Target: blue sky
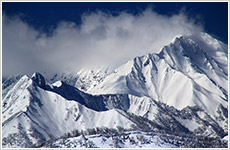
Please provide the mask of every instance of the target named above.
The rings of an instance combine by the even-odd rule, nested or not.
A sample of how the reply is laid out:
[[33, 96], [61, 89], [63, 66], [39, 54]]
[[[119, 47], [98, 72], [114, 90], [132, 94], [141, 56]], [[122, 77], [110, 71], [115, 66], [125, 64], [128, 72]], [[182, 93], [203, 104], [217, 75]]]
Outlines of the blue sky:
[[61, 71], [71, 66], [76, 70], [88, 63], [90, 65], [96, 62], [100, 62], [108, 64], [121, 64], [136, 56], [150, 53], [159, 52], [160, 48], [171, 41], [174, 36], [185, 34], [193, 34], [197, 32], [203, 31], [208, 33], [227, 44], [228, 38], [228, 2], [164, 2], [153, 3], [141, 2], [95, 2], [97, 3], [89, 2], [84, 3], [82, 2], [29, 2], [3, 2], [2, 8], [3, 12], [3, 76], [7, 76], [17, 74], [30, 74], [35, 71], [42, 71], [46, 70]]
[[117, 2], [79, 2], [60, 2], [56, 3], [52, 2], [48, 2], [44, 3], [38, 2], [25, 3], [21, 2], [3, 2], [3, 12], [10, 16], [20, 14], [24, 21], [36, 28], [46, 32], [50, 31], [53, 27], [54, 29], [60, 21], [72, 21], [78, 24], [82, 23], [81, 22], [81, 15], [86, 12], [101, 10], [107, 12], [113, 12], [116, 16], [116, 12], [125, 11], [135, 14], [149, 6], [153, 6], [155, 11], [160, 14], [169, 16], [173, 14], [177, 13], [183, 8], [185, 8], [186, 12], [189, 17], [196, 18], [198, 23], [202, 23], [206, 32], [215, 36], [226, 43], [228, 38], [228, 6], [227, 2], [163, 2], [151, 2], [153, 3], [145, 2], [125, 2], [121, 3]]

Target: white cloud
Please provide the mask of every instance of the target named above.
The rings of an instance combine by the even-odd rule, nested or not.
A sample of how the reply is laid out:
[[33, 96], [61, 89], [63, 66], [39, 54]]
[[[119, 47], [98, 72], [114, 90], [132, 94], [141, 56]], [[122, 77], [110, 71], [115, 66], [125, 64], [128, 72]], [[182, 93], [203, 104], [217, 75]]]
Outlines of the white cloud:
[[136, 16], [122, 11], [118, 16], [113, 16], [109, 13], [97, 12], [82, 15], [82, 25], [77, 25], [72, 22], [61, 22], [53, 32], [51, 36], [47, 36], [32, 28], [17, 17], [11, 18], [3, 14], [3, 31], [2, 35], [3, 39], [3, 76], [22, 73], [23, 74], [30, 74], [36, 71], [59, 71], [64, 72], [67, 67], [78, 69], [86, 65], [105, 64], [109, 65], [114, 64], [122, 64], [136, 56], [143, 55], [149, 53], [154, 53], [159, 52], [162, 47], [172, 41], [175, 36], [182, 35], [188, 35], [198, 31], [202, 30], [202, 26], [195, 25], [193, 20], [189, 20], [183, 13], [173, 15], [171, 17], [160, 15], [150, 9], [147, 9]]

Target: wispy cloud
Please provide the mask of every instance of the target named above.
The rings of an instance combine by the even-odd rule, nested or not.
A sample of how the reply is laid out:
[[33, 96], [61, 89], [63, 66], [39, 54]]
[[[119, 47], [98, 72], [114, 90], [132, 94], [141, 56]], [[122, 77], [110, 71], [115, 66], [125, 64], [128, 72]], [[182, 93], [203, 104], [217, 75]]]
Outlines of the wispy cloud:
[[53, 71], [62, 72], [67, 68], [79, 69], [86, 65], [98, 65], [102, 64], [111, 65], [124, 63], [135, 56], [158, 52], [164, 45], [169, 43], [175, 36], [182, 35], [188, 35], [202, 30], [201, 26], [195, 24], [194, 20], [190, 19], [182, 12], [169, 17], [158, 14], [149, 8], [137, 15], [133, 15], [125, 12], [121, 12], [116, 16], [101, 11], [88, 13], [82, 16], [82, 25], [77, 25], [73, 22], [60, 22], [56, 29], [53, 31], [52, 35], [48, 36], [33, 28], [28, 24], [24, 22], [18, 17], [10, 17], [3, 14], [3, 31], [2, 35], [3, 39], [3, 76], [22, 73], [23, 74], [30, 74], [36, 71]]

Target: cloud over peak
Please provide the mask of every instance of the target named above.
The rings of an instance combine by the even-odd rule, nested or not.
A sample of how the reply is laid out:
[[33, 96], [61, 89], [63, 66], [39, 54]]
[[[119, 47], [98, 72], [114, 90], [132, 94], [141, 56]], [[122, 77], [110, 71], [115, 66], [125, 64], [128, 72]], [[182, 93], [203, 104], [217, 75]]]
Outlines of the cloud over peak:
[[72, 68], [76, 70], [86, 66], [99, 65], [103, 64], [108, 65], [118, 65], [126, 62], [134, 57], [146, 54], [159, 52], [162, 47], [172, 41], [175, 36], [182, 35], [189, 35], [203, 30], [202, 26], [195, 24], [195, 20], [189, 19], [183, 12], [170, 16], [171, 17], [158, 14], [150, 8], [148, 8], [136, 15], [125, 12], [120, 12], [115, 16], [108, 12], [103, 12], [101, 11], [86, 13], [82, 16], [82, 22], [79, 26], [73, 22], [61, 21], [55, 30], [48, 36], [38, 30], [34, 29], [28, 24], [24, 22], [18, 17], [11, 17], [4, 15], [2, 21], [3, 27], [3, 31], [2, 35], [3, 39], [3, 76], [7, 76], [21, 73], [22, 74], [30, 74], [36, 71], [51, 71], [64, 72], [66, 68]]

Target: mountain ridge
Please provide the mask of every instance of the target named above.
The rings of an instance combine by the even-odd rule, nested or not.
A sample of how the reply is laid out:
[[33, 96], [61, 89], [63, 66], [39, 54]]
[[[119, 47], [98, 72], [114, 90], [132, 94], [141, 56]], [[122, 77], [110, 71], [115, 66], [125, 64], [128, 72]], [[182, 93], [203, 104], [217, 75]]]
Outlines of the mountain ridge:
[[[228, 76], [226, 68], [227, 58], [225, 45], [206, 34], [200, 34], [204, 37], [202, 45], [202, 40], [198, 38], [184, 36], [178, 37], [170, 44], [162, 48], [161, 52], [154, 54], [149, 54], [136, 57], [125, 64], [115, 69], [104, 67], [92, 70], [82, 70], [77, 73], [56, 75], [52, 78], [48, 79], [38, 72], [29, 77], [25, 75], [11, 78], [5, 81], [3, 91], [3, 109], [2, 113], [3, 119], [3, 143], [4, 147], [33, 147], [62, 136], [75, 130], [76, 129], [84, 131], [94, 128], [109, 128], [118, 130], [122, 127], [124, 131], [131, 131], [140, 130], [146, 132], [151, 132], [171, 134], [202, 136], [206, 137], [213, 136], [217, 138], [222, 138], [228, 134], [228, 88], [226, 83], [228, 80]], [[209, 52], [207, 47], [211, 47]], [[16, 142], [12, 143], [13, 138]]]

